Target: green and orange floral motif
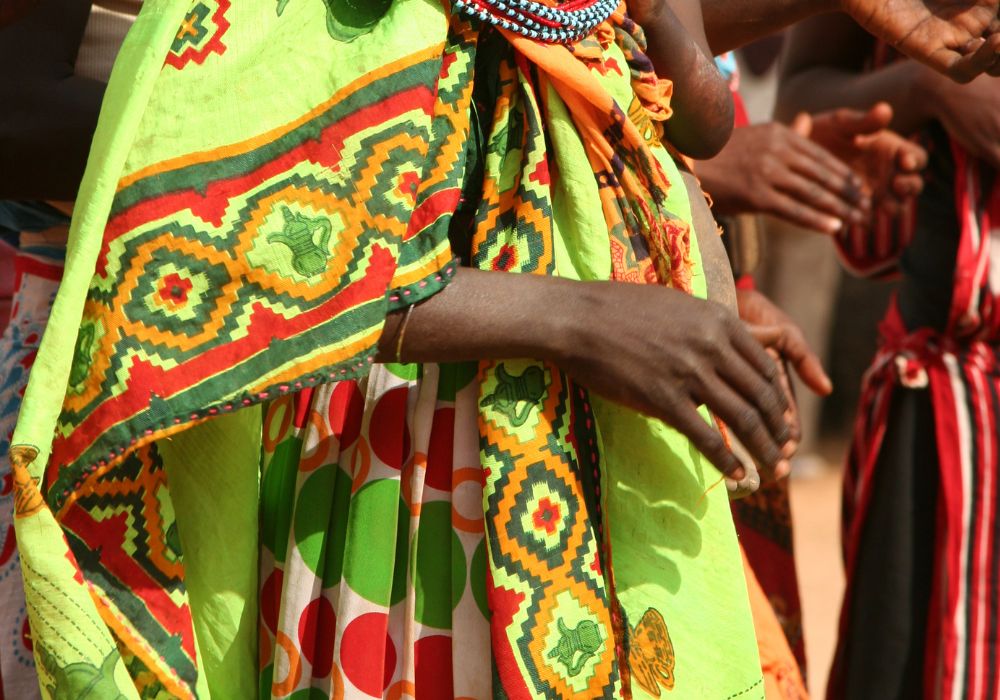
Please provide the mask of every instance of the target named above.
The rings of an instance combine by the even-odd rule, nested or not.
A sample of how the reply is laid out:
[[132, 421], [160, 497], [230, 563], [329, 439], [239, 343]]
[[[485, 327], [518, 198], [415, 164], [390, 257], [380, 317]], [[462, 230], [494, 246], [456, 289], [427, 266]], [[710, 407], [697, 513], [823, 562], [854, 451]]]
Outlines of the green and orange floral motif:
[[73, 359], [71, 365], [69, 383], [71, 387], [79, 385], [85, 381], [90, 371], [96, 336], [96, 326], [92, 324], [83, 324], [79, 331]]
[[39, 657], [42, 665], [53, 681], [45, 687], [51, 700], [126, 700], [114, 680], [114, 670], [120, 658], [118, 651], [114, 649], [109, 653], [99, 668], [87, 662], [72, 663], [62, 666], [53, 654], [44, 646], [39, 646]]

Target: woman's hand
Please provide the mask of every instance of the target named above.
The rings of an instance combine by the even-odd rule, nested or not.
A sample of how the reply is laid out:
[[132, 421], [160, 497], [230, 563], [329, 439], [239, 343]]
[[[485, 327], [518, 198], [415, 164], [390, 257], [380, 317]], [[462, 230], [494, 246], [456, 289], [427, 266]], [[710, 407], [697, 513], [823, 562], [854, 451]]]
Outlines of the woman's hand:
[[849, 109], [840, 109], [813, 115], [811, 138], [849, 165], [864, 180], [866, 187], [880, 208], [895, 216], [907, 201], [919, 195], [923, 188], [923, 178], [921, 174], [927, 163], [927, 153], [920, 145], [888, 129], [893, 117], [893, 109], [882, 101], [867, 111]]
[[[810, 347], [798, 325], [783, 311], [762, 294], [754, 290], [739, 289], [736, 294], [740, 317], [752, 335], [765, 347], [774, 360], [779, 372], [788, 407], [785, 417], [786, 422], [791, 426], [793, 437], [785, 454], [790, 457], [802, 436], [797, 406], [792, 385], [789, 378], [787, 367], [791, 366], [809, 389], [821, 396], [827, 396], [832, 390], [832, 384], [814, 350]], [[787, 475], [787, 469], [775, 470], [774, 477], [779, 478]]]
[[413, 308], [404, 330], [405, 311], [389, 314], [380, 340], [378, 362], [444, 362], [532, 357], [553, 362], [581, 384], [614, 401], [661, 420], [683, 433], [721, 471], [740, 480], [745, 470], [714, 428], [695, 410], [703, 403], [726, 422], [763, 468], [773, 470], [784, 460], [782, 449], [792, 436], [784, 417], [787, 406], [775, 363], [734, 314], [714, 302], [703, 301], [679, 291], [656, 286], [615, 282], [581, 282], [538, 275], [491, 272], [461, 268], [447, 288]]
[[767, 348], [776, 352], [784, 360], [790, 363], [804, 384], [817, 395], [826, 396], [832, 391], [832, 383], [823, 368], [818, 356], [808, 343], [803, 333], [796, 323], [782, 310], [761, 293], [755, 290], [738, 289], [736, 293], [740, 319], [747, 324], [754, 336]]
[[[808, 18], [840, 10], [850, 16], [867, 31], [908, 55], [961, 82], [966, 82], [984, 72], [996, 75], [1000, 69], [997, 57], [1000, 46], [999, 0], [701, 0], [706, 31], [713, 52], [717, 54], [739, 47]], [[630, 0], [630, 7], [637, 5], [642, 9], [655, 10], [657, 0]]]
[[1000, 22], [997, 18], [1000, 5], [997, 0], [840, 0], [841, 8], [868, 31], [899, 50], [960, 82], [968, 82], [985, 71], [996, 76], [1000, 70]]
[[789, 127], [776, 122], [735, 129], [730, 141], [718, 156], [699, 165], [697, 172], [705, 188], [713, 198], [716, 214], [766, 213], [807, 228], [830, 234], [840, 230], [844, 223], [863, 223], [869, 219], [871, 202], [864, 190], [863, 181], [844, 163], [828, 151], [810, 140], [811, 122], [807, 116], [801, 116]]
[[785, 445], [794, 437], [785, 416], [788, 405], [776, 364], [735, 315], [716, 303], [700, 300], [675, 290], [643, 285], [609, 283], [588, 285], [581, 297], [583, 312], [567, 335], [569, 341], [555, 361], [575, 379], [602, 396], [662, 420], [685, 435], [721, 472], [739, 481], [746, 471], [720, 435], [695, 409], [703, 403], [724, 422], [766, 471], [787, 471]]

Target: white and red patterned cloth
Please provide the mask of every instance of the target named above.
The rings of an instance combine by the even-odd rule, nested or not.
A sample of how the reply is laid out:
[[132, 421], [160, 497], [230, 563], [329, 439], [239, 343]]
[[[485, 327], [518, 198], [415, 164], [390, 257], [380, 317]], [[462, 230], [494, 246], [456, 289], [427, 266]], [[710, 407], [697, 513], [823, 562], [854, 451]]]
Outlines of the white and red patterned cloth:
[[14, 258], [15, 279], [10, 318], [0, 340], [0, 612], [0, 700], [30, 700], [39, 696], [39, 688], [32, 654], [18, 554], [14, 538], [12, 480], [7, 456], [10, 440], [28, 377], [62, 273], [62, 262], [59, 255], [50, 250], [36, 249], [29, 253], [19, 251]]

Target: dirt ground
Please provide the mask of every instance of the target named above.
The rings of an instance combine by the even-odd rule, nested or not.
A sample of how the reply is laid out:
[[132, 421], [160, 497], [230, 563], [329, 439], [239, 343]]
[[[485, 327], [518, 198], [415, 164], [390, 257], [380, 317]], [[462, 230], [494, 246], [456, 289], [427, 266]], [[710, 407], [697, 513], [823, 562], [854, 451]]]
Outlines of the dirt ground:
[[825, 466], [793, 478], [790, 491], [795, 537], [797, 564], [803, 608], [803, 616], [808, 668], [808, 683], [812, 698], [818, 700], [824, 697], [827, 679], [835, 645], [837, 624], [844, 582], [840, 551], [840, 501], [841, 477], [839, 468]]

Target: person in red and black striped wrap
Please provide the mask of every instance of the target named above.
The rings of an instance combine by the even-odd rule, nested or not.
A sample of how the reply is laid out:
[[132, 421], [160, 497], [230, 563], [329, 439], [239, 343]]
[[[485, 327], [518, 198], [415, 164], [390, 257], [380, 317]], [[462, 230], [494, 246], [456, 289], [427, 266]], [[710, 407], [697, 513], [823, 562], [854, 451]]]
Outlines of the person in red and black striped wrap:
[[1000, 83], [986, 78], [961, 86], [945, 83], [910, 61], [895, 61], [847, 18], [823, 18], [795, 30], [780, 103], [785, 111], [825, 109], [830, 101], [862, 108], [884, 99], [895, 109], [894, 128], [918, 136], [929, 152], [924, 191], [914, 207], [879, 219], [871, 229], [850, 228], [837, 238], [843, 259], [854, 271], [875, 275], [900, 274], [900, 288], [882, 323], [880, 348], [865, 379], [844, 488], [844, 552], [849, 582], [841, 615], [840, 638], [828, 693], [832, 699], [950, 698], [985, 699], [1000, 696], [1000, 672], [997, 662], [1000, 616], [1000, 520], [999, 515], [1000, 375], [997, 362], [1000, 337], [1000, 151]]

